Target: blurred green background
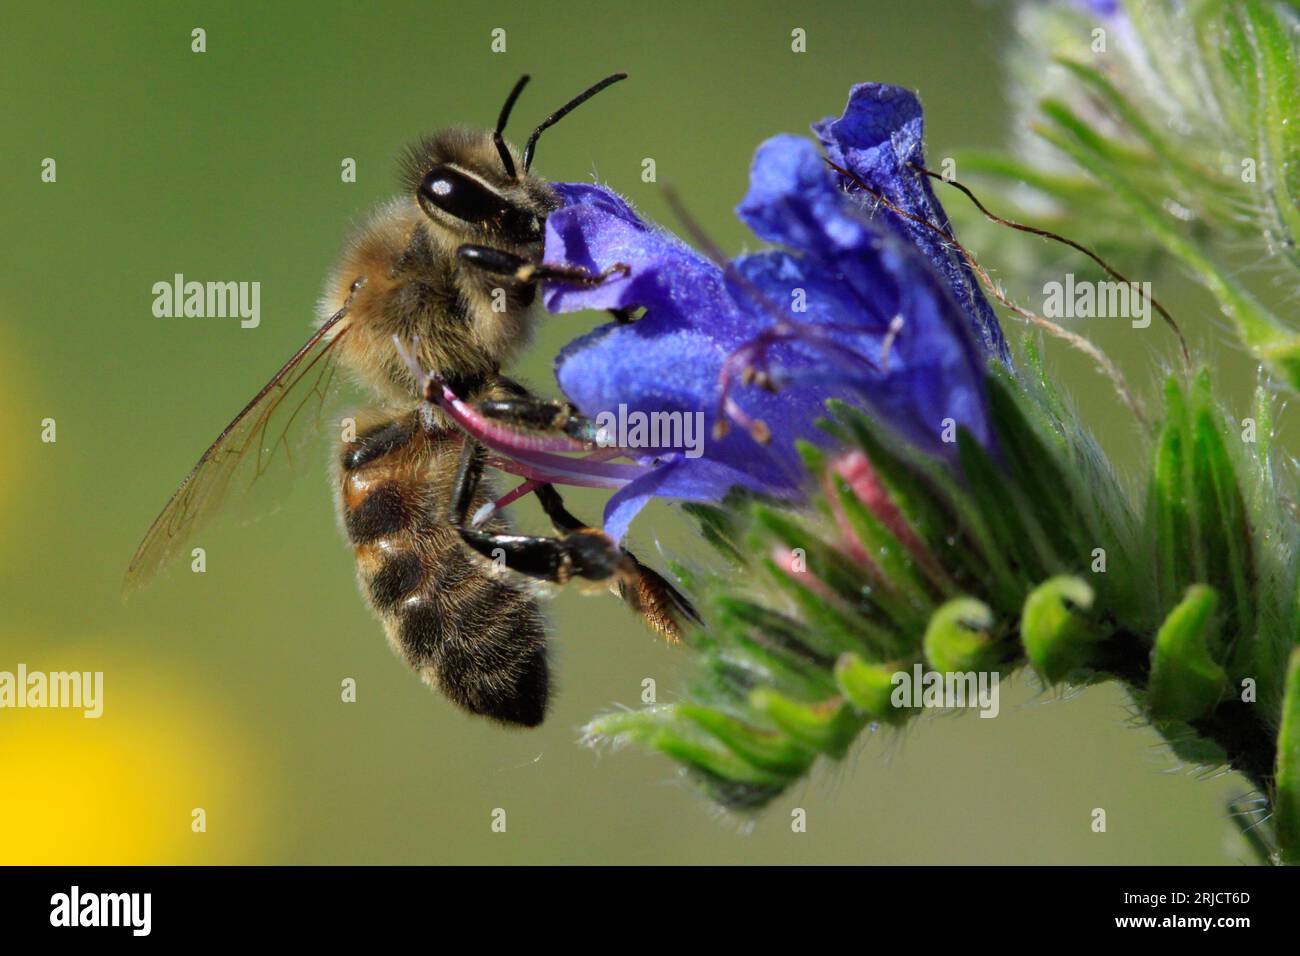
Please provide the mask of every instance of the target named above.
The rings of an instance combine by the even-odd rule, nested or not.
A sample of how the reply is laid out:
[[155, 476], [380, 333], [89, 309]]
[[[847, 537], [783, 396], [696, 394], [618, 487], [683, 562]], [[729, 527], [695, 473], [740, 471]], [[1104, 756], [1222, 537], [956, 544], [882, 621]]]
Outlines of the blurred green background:
[[[1246, 785], [1234, 776], [1202, 782], [1133, 722], [1123, 694], [1108, 686], [1064, 698], [1037, 694], [1029, 679], [1004, 690], [1000, 718], [937, 717], [865, 742], [842, 766], [827, 766], [749, 825], [718, 818], [663, 760], [637, 753], [599, 754], [577, 745], [578, 727], [603, 708], [637, 704], [646, 676], [670, 699], [686, 660], [653, 640], [612, 598], [563, 593], [552, 604], [558, 696], [542, 730], [515, 734], [464, 716], [424, 688], [388, 650], [356, 587], [351, 553], [337, 529], [325, 475], [326, 445], [277, 512], [254, 524], [227, 521], [206, 536], [208, 572], [178, 568], [128, 605], [118, 595], [123, 570], [140, 535], [209, 440], [307, 336], [321, 284], [348, 226], [395, 190], [395, 154], [417, 135], [457, 121], [489, 126], [519, 73], [535, 77], [515, 114], [514, 135], [595, 79], [620, 68], [632, 74], [542, 139], [536, 170], [553, 179], [588, 180], [595, 172], [655, 218], [668, 219], [660, 188], [671, 182], [718, 242], [735, 252], [752, 240], [730, 212], [745, 190], [750, 153], [762, 138], [840, 111], [850, 84], [871, 78], [918, 88], [926, 104], [931, 165], [950, 148], [997, 145], [1007, 132], [999, 61], [1009, 36], [1004, 6], [939, 1], [787, 3], [533, 4], [52, 4], [9, 14], [0, 44], [6, 118], [0, 162], [6, 209], [0, 306], [0, 668], [105, 670], [105, 715], [96, 722], [62, 711], [0, 711], [0, 862], [433, 863], [437, 862], [1212, 863], [1244, 859], [1222, 805]], [[155, 319], [150, 286], [179, 272], [193, 279], [262, 282], [262, 326], [244, 331], [236, 319]], [[1110, 449], [1132, 449], [1132, 424], [1087, 364], [1051, 345], [1049, 357]], [[563, 343], [600, 317], [547, 318], [519, 377], [551, 391], [550, 359]], [[1148, 395], [1156, 366], [1173, 354], [1154, 326], [1146, 338], [1104, 342]], [[651, 554], [656, 530], [681, 520], [663, 506], [642, 519], [632, 541]], [[1248, 384], [1249, 364], [1221, 344], [1223, 381]], [[642, 158], [656, 159], [660, 185], [641, 183]], [[599, 496], [574, 495], [580, 514], [599, 514]], [[340, 182], [342, 158], [357, 159], [358, 183]], [[807, 833], [791, 833], [791, 808], [808, 810]], [[1092, 808], [1107, 809], [1108, 833], [1090, 832]], [[57, 444], [39, 441], [43, 418], [57, 419]], [[355, 677], [359, 701], [340, 702], [340, 681]], [[508, 52], [490, 52], [490, 30], [506, 29]], [[43, 158], [57, 159], [57, 184], [40, 182]], [[207, 53], [191, 53], [192, 28], [207, 30]], [[790, 52], [793, 28], [807, 30], [807, 53]], [[493, 808], [507, 810], [507, 833], [491, 832]], [[191, 832], [194, 807], [206, 809], [207, 832]], [[1207, 321], [1190, 329], [1198, 342], [1218, 335]], [[542, 527], [526, 502], [524, 526]]]

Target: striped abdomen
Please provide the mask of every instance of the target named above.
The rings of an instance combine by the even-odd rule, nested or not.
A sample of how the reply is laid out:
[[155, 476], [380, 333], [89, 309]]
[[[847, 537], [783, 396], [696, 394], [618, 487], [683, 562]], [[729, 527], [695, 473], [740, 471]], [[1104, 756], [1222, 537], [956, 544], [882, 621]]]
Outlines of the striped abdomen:
[[[359, 420], [357, 441], [341, 446], [339, 498], [345, 530], [355, 550], [361, 587], [384, 625], [390, 643], [430, 685], [439, 687], [452, 701], [471, 712], [508, 723], [535, 726], [543, 720], [548, 694], [544, 620], [535, 598], [519, 582], [495, 575], [488, 564], [468, 550], [446, 516], [461, 445], [458, 432], [427, 432], [412, 413], [393, 419]], [[490, 497], [485, 484], [474, 499], [470, 513]], [[499, 517], [487, 525], [496, 532], [505, 528]]]

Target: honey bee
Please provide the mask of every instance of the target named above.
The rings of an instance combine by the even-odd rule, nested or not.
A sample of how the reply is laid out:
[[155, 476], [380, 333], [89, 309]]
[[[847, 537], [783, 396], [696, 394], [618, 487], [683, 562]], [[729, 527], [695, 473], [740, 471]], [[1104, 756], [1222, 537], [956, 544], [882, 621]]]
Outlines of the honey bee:
[[[361, 589], [384, 627], [389, 643], [422, 677], [463, 709], [510, 725], [535, 726], [543, 721], [548, 699], [546, 628], [534, 579], [562, 584], [576, 577], [607, 583], [658, 632], [672, 641], [695, 611], [672, 585], [606, 536], [570, 514], [553, 485], [541, 484], [534, 491], [556, 531], [556, 537], [512, 536], [500, 511], [473, 528], [467, 518], [497, 499], [485, 472], [487, 450], [423, 397], [424, 383], [394, 348], [394, 340], [413, 345], [418, 367], [431, 371], [482, 414], [521, 430], [591, 436], [593, 426], [566, 403], [538, 398], [500, 372], [529, 340], [539, 281], [599, 284], [620, 268], [601, 274], [541, 263], [545, 218], [561, 204], [552, 186], [530, 171], [538, 137], [580, 104], [626, 75], [613, 74], [583, 92], [536, 126], [521, 153], [502, 136], [510, 113], [529, 77], [521, 77], [507, 97], [494, 131], [452, 127], [410, 146], [402, 162], [404, 194], [381, 207], [347, 242], [326, 285], [319, 327], [207, 449], [148, 531], [127, 570], [127, 587], [144, 583], [185, 546], [230, 497], [244, 494], [272, 469], [292, 464], [300, 432], [318, 430], [340, 366], [373, 395], [376, 405], [356, 415], [356, 440], [339, 442], [334, 478], [340, 522], [355, 552]], [[491, 554], [511, 570], [502, 573], [483, 557]]]

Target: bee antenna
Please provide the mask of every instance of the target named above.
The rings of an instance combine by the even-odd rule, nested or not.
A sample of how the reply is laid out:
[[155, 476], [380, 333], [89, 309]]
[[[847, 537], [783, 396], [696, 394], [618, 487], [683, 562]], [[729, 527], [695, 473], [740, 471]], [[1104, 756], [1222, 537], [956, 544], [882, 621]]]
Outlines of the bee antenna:
[[516, 83], [509, 94], [501, 110], [493, 135], [493, 139], [507, 175], [512, 180], [517, 178], [517, 174], [513, 159], [503, 137], [503, 133], [511, 112], [521, 92], [530, 79], [530, 75], [524, 74]]
[[605, 78], [583, 92], [546, 118], [531, 134], [523, 152], [523, 163], [525, 171], [530, 170], [533, 155], [536, 143], [542, 132], [554, 125], [571, 112], [592, 97], [612, 84], [627, 78], [627, 73], [615, 73]]

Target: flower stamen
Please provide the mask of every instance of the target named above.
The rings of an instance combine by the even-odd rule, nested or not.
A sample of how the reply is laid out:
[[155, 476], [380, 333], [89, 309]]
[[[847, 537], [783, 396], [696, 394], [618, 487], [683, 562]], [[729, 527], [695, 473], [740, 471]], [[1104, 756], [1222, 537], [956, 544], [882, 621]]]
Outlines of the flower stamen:
[[880, 362], [882, 371], [887, 372], [890, 352], [895, 341], [905, 326], [905, 321], [901, 315], [897, 315], [891, 320], [886, 334], [882, 342]]

